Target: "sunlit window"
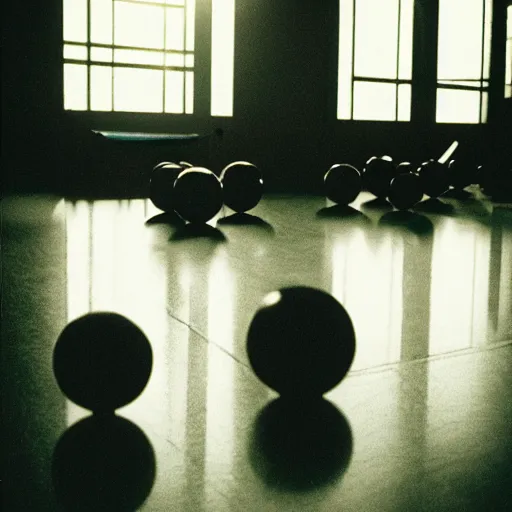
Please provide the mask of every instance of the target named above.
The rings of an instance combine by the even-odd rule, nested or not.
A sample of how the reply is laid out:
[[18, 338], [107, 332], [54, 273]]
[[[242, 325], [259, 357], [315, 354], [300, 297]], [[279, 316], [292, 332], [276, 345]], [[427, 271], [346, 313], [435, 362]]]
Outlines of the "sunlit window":
[[512, 98], [512, 5], [509, 5], [507, 9], [507, 29], [506, 52], [506, 57], [505, 80], [505, 98]]
[[409, 121], [411, 109], [412, 51], [414, 0], [340, 0], [340, 7], [338, 81], [338, 119], [398, 121]]
[[438, 40], [437, 93], [436, 121], [440, 123], [485, 123], [487, 119], [487, 111], [491, 48], [492, 0], [439, 0]]
[[[196, 0], [63, 0], [64, 109], [79, 110], [192, 114], [194, 110], [195, 57], [194, 53]], [[234, 0], [213, 0], [212, 5], [212, 115], [232, 116], [233, 90]], [[225, 24], [221, 32], [221, 21]]]

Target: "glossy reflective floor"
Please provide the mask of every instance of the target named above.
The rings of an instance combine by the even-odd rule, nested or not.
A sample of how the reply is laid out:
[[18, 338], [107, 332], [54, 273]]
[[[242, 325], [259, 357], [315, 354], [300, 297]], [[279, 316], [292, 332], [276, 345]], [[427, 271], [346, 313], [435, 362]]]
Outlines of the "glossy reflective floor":
[[[201, 234], [182, 227], [175, 218], [165, 218], [146, 200], [67, 201], [54, 197], [12, 197], [2, 202], [2, 364], [4, 443], [4, 511], [39, 511], [68, 509], [81, 511], [80, 500], [94, 492], [88, 476], [102, 471], [80, 455], [80, 443], [89, 438], [89, 451], [107, 449], [93, 444], [99, 428], [86, 420], [82, 437], [68, 428], [89, 414], [63, 398], [52, 375], [52, 351], [58, 334], [69, 321], [92, 310], [118, 311], [138, 324], [151, 341], [154, 357], [153, 375], [140, 398], [117, 412], [124, 420], [113, 438], [121, 447], [112, 455], [114, 466], [133, 469], [129, 484], [103, 481], [103, 491], [110, 501], [106, 509], [157, 511], [453, 511], [512, 510], [512, 207], [488, 203], [476, 193], [466, 198], [422, 202], [413, 214], [399, 214], [362, 193], [351, 209], [338, 210], [319, 197], [267, 196], [247, 217], [237, 220], [224, 211]], [[328, 291], [342, 303], [352, 317], [357, 337], [357, 354], [349, 376], [320, 403], [297, 411], [283, 403], [251, 373], [245, 349], [247, 328], [264, 294], [288, 285], [309, 285]], [[60, 471], [65, 471], [76, 466], [84, 480], [83, 498], [56, 484]]]

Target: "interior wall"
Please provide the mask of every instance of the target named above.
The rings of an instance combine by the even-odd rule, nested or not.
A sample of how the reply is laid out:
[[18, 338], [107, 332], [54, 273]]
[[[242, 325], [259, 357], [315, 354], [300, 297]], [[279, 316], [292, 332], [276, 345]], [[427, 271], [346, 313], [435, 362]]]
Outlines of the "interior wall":
[[[159, 160], [187, 160], [210, 167], [218, 174], [228, 162], [238, 159], [250, 160], [260, 166], [266, 178], [267, 190], [320, 192], [323, 174], [332, 163], [345, 161], [360, 167], [372, 155], [388, 154], [397, 159], [418, 161], [438, 157], [454, 138], [461, 141], [461, 149], [470, 157], [482, 160], [488, 156], [489, 142], [510, 128], [510, 122], [504, 112], [511, 102], [504, 103], [494, 124], [487, 126], [440, 125], [420, 123], [354, 122], [336, 121], [337, 33], [337, 0], [314, 2], [306, 0], [236, 0], [235, 83], [234, 118], [212, 118], [201, 113], [193, 116], [108, 114], [69, 112], [62, 108], [62, 0], [3, 2], [3, 74], [2, 159], [4, 191], [50, 191], [58, 193], [135, 196], [145, 194], [148, 169]], [[180, 147], [120, 145], [100, 140], [89, 132], [95, 128], [211, 134], [218, 127], [224, 132], [199, 143]], [[198, 39], [198, 52], [207, 52], [208, 43]], [[205, 5], [203, 0], [198, 0], [199, 25]]]

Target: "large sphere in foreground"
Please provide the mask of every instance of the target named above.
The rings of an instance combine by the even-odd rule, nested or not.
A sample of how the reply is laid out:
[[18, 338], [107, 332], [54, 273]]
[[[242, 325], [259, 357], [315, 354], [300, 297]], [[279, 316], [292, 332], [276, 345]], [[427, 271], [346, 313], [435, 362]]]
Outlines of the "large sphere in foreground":
[[243, 161], [238, 161], [230, 164], [223, 169], [220, 178], [223, 188], [223, 199], [226, 206], [238, 213], [243, 213], [252, 209], [259, 203], [263, 194], [263, 182], [260, 171], [254, 164]]
[[98, 413], [111, 412], [131, 402], [141, 394], [149, 379], [152, 368], [152, 350], [149, 342], [144, 333], [132, 322], [119, 314], [107, 312], [94, 312], [81, 317], [68, 324], [57, 339], [53, 355], [53, 368], [55, 377], [62, 392], [72, 401], [80, 406]]
[[174, 184], [179, 174], [183, 171], [183, 167], [177, 164], [164, 162], [157, 165], [153, 170], [150, 177], [149, 198], [156, 207], [168, 213], [174, 211]]
[[362, 185], [361, 175], [356, 168], [348, 164], [334, 164], [327, 172], [324, 177], [324, 186], [326, 197], [332, 201], [339, 205], [346, 206], [355, 200], [361, 191]]
[[181, 172], [176, 180], [174, 184], [174, 192], [175, 210], [183, 219], [192, 223], [205, 223], [213, 218], [220, 210], [223, 204], [222, 186], [220, 181], [214, 173], [206, 168], [198, 167], [191, 167]]
[[260, 380], [283, 396], [293, 399], [305, 399], [319, 397], [334, 387], [344, 378], [352, 363], [355, 353], [355, 334], [351, 319], [342, 305], [328, 293], [317, 289], [306, 287], [289, 287], [267, 294], [249, 326], [247, 341], [247, 352], [251, 366]]
[[378, 198], [385, 198], [388, 196], [390, 184], [396, 173], [395, 165], [390, 157], [371, 157], [366, 163], [363, 172], [363, 184], [369, 192], [373, 194]]

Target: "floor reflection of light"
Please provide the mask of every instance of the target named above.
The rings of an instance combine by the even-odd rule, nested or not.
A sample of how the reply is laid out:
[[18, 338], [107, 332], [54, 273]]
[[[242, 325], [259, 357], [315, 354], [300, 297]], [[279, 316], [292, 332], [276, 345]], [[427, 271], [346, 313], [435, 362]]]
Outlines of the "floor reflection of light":
[[451, 218], [438, 225], [435, 232], [432, 260], [430, 326], [430, 343], [429, 354], [433, 355], [473, 347], [479, 340], [485, 340], [487, 309], [486, 303], [483, 297], [487, 297], [489, 234], [473, 226], [471, 230]]
[[[142, 329], [151, 343], [153, 352], [153, 369], [149, 383], [141, 396], [125, 408], [121, 409], [121, 414], [140, 424], [140, 418], [147, 418], [147, 411], [151, 410], [152, 428], [166, 432], [170, 430], [169, 420], [171, 416], [168, 395], [168, 322], [166, 310], [167, 296], [167, 280], [165, 262], [157, 260], [148, 242], [149, 234], [144, 225], [144, 202], [140, 200], [127, 201], [100, 201], [89, 204], [84, 202], [68, 205], [66, 229], [67, 241], [67, 271], [68, 321], [91, 311], [112, 311], [124, 315]], [[83, 409], [69, 402], [67, 420], [70, 425], [89, 413]]]
[[350, 315], [356, 332], [357, 348], [352, 370], [357, 370], [398, 361], [400, 357], [401, 323], [402, 313], [402, 297], [401, 290], [403, 267], [403, 247], [390, 237], [375, 243], [365, 236], [363, 230], [355, 230], [349, 234], [334, 238], [332, 248], [332, 293], [344, 306]]
[[90, 242], [89, 238], [90, 228], [89, 205], [84, 201], [80, 201], [75, 204], [68, 204], [66, 210], [66, 251], [67, 285], [67, 320], [68, 322], [90, 311], [89, 294], [90, 279], [89, 270], [89, 254]]
[[499, 299], [498, 316], [497, 335], [501, 341], [506, 340], [512, 340], [512, 232], [503, 230], [502, 237], [502, 245], [499, 288]]
[[[224, 251], [219, 251], [212, 263], [210, 270], [208, 286], [208, 339], [215, 343], [209, 343], [208, 352], [207, 392], [206, 441], [206, 452], [205, 469], [208, 480], [215, 481], [225, 478], [229, 478], [232, 472], [234, 432], [234, 363], [225, 353], [218, 348], [216, 344], [221, 344], [224, 349], [232, 353], [234, 342], [234, 288], [233, 277], [228, 264], [227, 256]], [[219, 498], [216, 492], [211, 494], [210, 499], [215, 500]]]

